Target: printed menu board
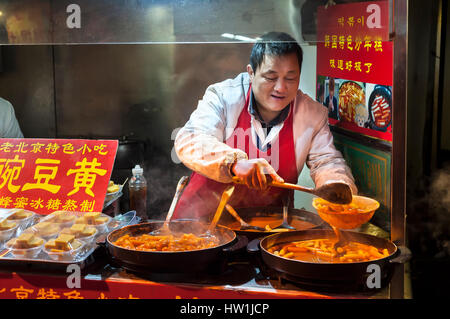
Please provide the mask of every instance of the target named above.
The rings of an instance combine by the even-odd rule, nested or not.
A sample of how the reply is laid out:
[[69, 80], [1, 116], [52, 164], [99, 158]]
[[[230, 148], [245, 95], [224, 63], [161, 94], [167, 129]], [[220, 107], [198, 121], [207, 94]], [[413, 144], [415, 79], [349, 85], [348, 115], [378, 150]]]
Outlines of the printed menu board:
[[114, 163], [118, 145], [118, 140], [89, 140], [67, 139], [12, 139], [0, 138], [0, 208], [18, 208], [30, 210], [42, 214], [46, 214], [59, 210], [85, 212], [102, 211], [107, 188]]
[[329, 124], [346, 130], [386, 141], [392, 142], [392, 107], [393, 63], [393, 43], [389, 39], [389, 8], [388, 1], [377, 1], [336, 5], [327, 7], [322, 6], [318, 8], [317, 17], [317, 34], [318, 38], [317, 53], [317, 93], [316, 99], [329, 109]]

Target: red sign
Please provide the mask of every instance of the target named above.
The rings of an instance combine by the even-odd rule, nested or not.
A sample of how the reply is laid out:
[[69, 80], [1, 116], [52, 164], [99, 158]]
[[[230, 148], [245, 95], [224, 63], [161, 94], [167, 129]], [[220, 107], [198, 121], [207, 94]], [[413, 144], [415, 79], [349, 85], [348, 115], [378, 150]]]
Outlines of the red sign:
[[318, 23], [317, 68], [317, 100], [329, 109], [329, 123], [354, 132], [385, 140], [392, 141], [392, 128], [391, 124], [392, 110], [393, 60], [393, 43], [389, 41], [389, 1], [372, 1], [338, 5], [318, 8], [317, 19]]
[[317, 28], [317, 32], [318, 40], [324, 39], [328, 35], [340, 35], [351, 36], [353, 40], [359, 39], [363, 40], [366, 39], [382, 41], [389, 41], [389, 6], [388, 1], [373, 1], [371, 2], [361, 2], [337, 5], [327, 7], [323, 6], [318, 7], [317, 16], [318, 23]]
[[102, 211], [107, 188], [113, 166], [118, 145], [118, 140], [85, 140], [63, 139], [2, 139], [0, 141], [0, 208], [22, 208], [42, 214], [48, 214], [54, 211], [61, 210], [85, 212]]

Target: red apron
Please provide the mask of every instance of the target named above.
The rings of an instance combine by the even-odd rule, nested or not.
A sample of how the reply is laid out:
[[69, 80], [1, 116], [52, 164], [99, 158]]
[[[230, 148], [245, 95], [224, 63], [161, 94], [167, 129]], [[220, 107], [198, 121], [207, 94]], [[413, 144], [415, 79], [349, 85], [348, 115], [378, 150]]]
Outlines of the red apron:
[[[270, 159], [271, 151], [278, 148], [279, 152], [278, 159], [278, 167], [277, 174], [283, 178], [285, 182], [296, 184], [298, 179], [298, 173], [296, 164], [293, 134], [293, 127], [292, 102], [289, 114], [278, 136], [271, 144], [271, 148], [266, 152], [259, 150], [252, 141], [251, 134], [251, 117], [248, 111], [249, 100], [251, 87], [250, 87], [247, 95], [245, 104], [232, 135], [225, 142], [233, 148], [238, 148], [244, 151], [248, 155], [249, 159], [256, 158], [266, 158], [273, 167]], [[173, 219], [188, 218], [192, 218], [196, 219], [201, 218], [211, 217], [217, 209], [221, 195], [229, 184], [217, 182], [193, 171], [189, 182], [180, 198], [173, 215]], [[251, 189], [244, 185], [237, 185], [236, 183], [234, 192], [228, 202], [234, 208], [246, 207], [269, 206], [282, 206], [282, 197], [290, 195], [292, 204], [293, 192], [288, 190], [274, 187], [270, 187], [264, 191]], [[239, 143], [236, 141], [243, 141], [246, 143]]]

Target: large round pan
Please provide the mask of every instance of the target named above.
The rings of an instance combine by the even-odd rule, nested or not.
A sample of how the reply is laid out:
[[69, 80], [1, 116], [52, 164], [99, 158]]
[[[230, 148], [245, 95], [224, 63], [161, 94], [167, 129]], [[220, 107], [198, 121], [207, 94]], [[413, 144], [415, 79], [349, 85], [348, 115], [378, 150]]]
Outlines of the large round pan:
[[[243, 220], [252, 225], [255, 225], [264, 228], [266, 222], [270, 223], [272, 228], [277, 225], [281, 225], [282, 221], [282, 207], [251, 207], [249, 208], [235, 208], [236, 211]], [[316, 214], [302, 209], [289, 208], [288, 213], [288, 221], [290, 225], [296, 228], [296, 230], [303, 230], [319, 228], [327, 224]], [[241, 230], [239, 222], [235, 219], [230, 214], [225, 211], [222, 215], [219, 224], [228, 228], [234, 231], [239, 235], [245, 236], [250, 240], [261, 237], [264, 237], [279, 232], [273, 231]]]
[[[259, 242], [259, 248], [263, 262], [266, 266], [300, 282], [326, 287], [343, 287], [348, 286], [357, 287], [367, 287], [367, 279], [373, 272], [374, 266], [368, 267], [371, 265], [375, 265], [379, 266], [380, 274], [380, 286], [385, 286], [391, 279], [393, 272], [393, 268], [396, 263], [403, 263], [410, 258], [410, 252], [406, 247], [402, 247], [402, 253], [400, 253], [400, 249], [392, 242], [388, 240], [374, 236], [357, 232], [345, 231], [345, 237], [352, 241], [370, 245], [388, 250], [389, 256], [380, 259], [364, 262], [342, 263], [320, 263], [308, 262], [284, 258], [271, 253], [267, 250], [274, 245], [296, 241], [326, 238], [335, 238], [333, 230], [319, 229], [303, 231], [295, 231], [275, 234], [264, 238]], [[248, 246], [251, 250], [252, 243]]]
[[[156, 221], [127, 226], [113, 231], [107, 236], [106, 241], [107, 250], [114, 260], [126, 268], [135, 270], [137, 269], [150, 272], [179, 273], [194, 272], [203, 270], [220, 260], [231, 246], [237, 242], [236, 234], [233, 231], [221, 226], [216, 227], [214, 234], [219, 240], [218, 246], [205, 249], [188, 251], [174, 252], [166, 252], [138, 251], [121, 247], [114, 244], [117, 239], [124, 235], [136, 236], [149, 233], [159, 228], [163, 225], [163, 221]], [[207, 230], [209, 225], [199, 222], [188, 220], [177, 220], [169, 223], [170, 230], [175, 233], [192, 233], [196, 235], [204, 234]]]

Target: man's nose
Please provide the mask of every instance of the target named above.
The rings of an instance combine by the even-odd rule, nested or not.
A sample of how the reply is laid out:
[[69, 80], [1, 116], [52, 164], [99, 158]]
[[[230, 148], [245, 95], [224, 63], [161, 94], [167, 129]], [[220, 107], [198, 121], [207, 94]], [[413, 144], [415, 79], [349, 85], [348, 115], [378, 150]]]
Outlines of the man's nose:
[[274, 90], [281, 93], [287, 91], [287, 82], [282, 79], [278, 79], [275, 85]]

